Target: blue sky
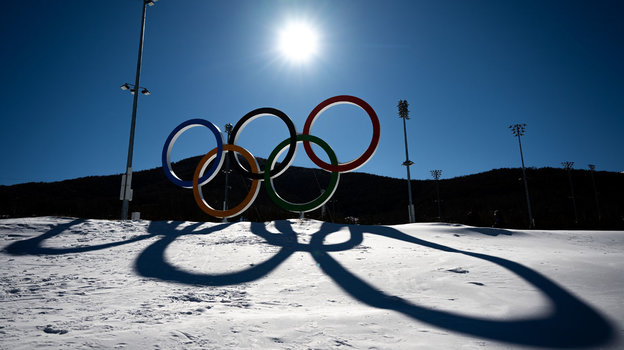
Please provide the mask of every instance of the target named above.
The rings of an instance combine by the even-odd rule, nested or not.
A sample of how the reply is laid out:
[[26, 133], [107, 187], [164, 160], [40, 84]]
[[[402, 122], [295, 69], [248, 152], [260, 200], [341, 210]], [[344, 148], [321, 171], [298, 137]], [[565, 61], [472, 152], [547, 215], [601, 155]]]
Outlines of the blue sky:
[[[163, 144], [170, 131], [184, 120], [200, 117], [211, 121], [223, 129], [224, 123], [235, 123], [248, 112], [259, 107], [276, 107], [290, 116], [300, 132], [310, 111], [325, 99], [340, 94], [354, 95], [368, 102], [375, 109], [381, 121], [381, 142], [373, 159], [358, 171], [405, 179], [403, 132], [396, 105], [400, 98], [411, 103], [408, 131], [412, 178], [428, 179], [430, 169], [443, 169], [442, 179], [521, 164], [517, 144], [507, 127], [515, 122], [528, 124], [523, 143], [526, 166], [559, 168], [562, 161], [574, 161], [577, 169], [595, 163], [598, 170], [624, 171], [624, 136], [624, 20], [624, 1], [183, 1], [161, 0], [148, 8], [141, 82], [153, 95], [140, 96], [133, 167], [135, 171], [158, 167]], [[7, 185], [35, 181], [55, 181], [85, 176], [119, 174], [125, 171], [132, 102], [131, 94], [118, 88], [123, 82], [134, 83], [141, 8], [140, 0], [80, 1], [40, 1], [6, 1], [0, 14], [0, 78], [1, 114], [0, 142], [4, 156], [0, 184]], [[368, 144], [372, 129], [365, 113], [352, 106], [336, 106], [321, 117], [312, 132], [329, 143], [342, 162], [356, 158]], [[277, 49], [278, 32], [292, 20], [306, 21], [317, 30], [320, 37], [318, 55], [304, 64], [292, 64]], [[241, 135], [240, 144], [256, 156], [266, 158], [274, 147], [289, 134], [276, 118], [265, 118], [254, 121]], [[196, 128], [183, 135], [173, 149], [173, 160], [206, 153], [216, 145], [209, 131]], [[300, 148], [294, 165], [314, 166]]]

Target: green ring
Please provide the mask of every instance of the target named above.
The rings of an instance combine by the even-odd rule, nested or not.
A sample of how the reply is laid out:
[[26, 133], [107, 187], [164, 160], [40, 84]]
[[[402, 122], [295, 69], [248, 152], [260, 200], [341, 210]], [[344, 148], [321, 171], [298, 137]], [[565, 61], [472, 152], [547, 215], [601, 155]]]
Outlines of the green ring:
[[[318, 197], [310, 202], [299, 204], [289, 202], [280, 197], [274, 190], [273, 180], [270, 176], [270, 171], [273, 167], [277, 157], [285, 147], [289, 146], [291, 140], [288, 138], [279, 144], [272, 152], [268, 158], [264, 173], [264, 179], [265, 187], [269, 196], [276, 204], [284, 209], [294, 212], [308, 212], [317, 209], [326, 203], [333, 195], [338, 185], [340, 174], [339, 172], [331, 172], [331, 178], [327, 190]], [[296, 138], [297, 142], [309, 141], [318, 145], [328, 154], [332, 165], [338, 165], [338, 160], [334, 151], [326, 142], [316, 136], [299, 134]]]

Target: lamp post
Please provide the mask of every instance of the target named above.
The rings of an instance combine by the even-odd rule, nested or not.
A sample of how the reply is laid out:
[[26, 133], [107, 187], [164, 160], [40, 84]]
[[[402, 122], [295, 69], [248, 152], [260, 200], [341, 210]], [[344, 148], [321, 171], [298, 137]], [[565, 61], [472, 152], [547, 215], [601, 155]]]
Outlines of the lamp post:
[[403, 121], [404, 136], [405, 146], [405, 152], [406, 158], [402, 165], [406, 167], [407, 173], [408, 194], [409, 204], [408, 210], [409, 216], [409, 222], [411, 223], [415, 222], [415, 216], [413, 204], [412, 199], [411, 182], [410, 173], [410, 166], [414, 164], [413, 162], [409, 160], [406, 127], [406, 121], [409, 117], [408, 102], [405, 100], [399, 100], [398, 104], [399, 116]]
[[[122, 177], [121, 197], [122, 203], [122, 208], [121, 219], [126, 220], [128, 216], [128, 212], [129, 202], [132, 198], [131, 179], [132, 181], [132, 167], [133, 153], [134, 139], [138, 101], [138, 93], [133, 93], [134, 96], [133, 101], [131, 125], [126, 169], [126, 173]], [[130, 92], [136, 92], [140, 87], [140, 76], [142, 59], [143, 43], [145, 26], [146, 12], [146, 6], [153, 6], [157, 0], [143, 0], [141, 24], [139, 45], [135, 83], [131, 89], [131, 84], [125, 83], [127, 84], [122, 85], [122, 89], [126, 90], [130, 88]], [[150, 93], [146, 88], [141, 92], [147, 95]]]
[[578, 220], [577, 209], [576, 205], [574, 192], [572, 179], [571, 175], [571, 171], [573, 168], [574, 162], [573, 162], [566, 161], [561, 163], [564, 167], [568, 174], [569, 181], [570, 187], [571, 198], [573, 203], [574, 215], [575, 221], [573, 223], [578, 224]]
[[438, 209], [438, 221], [441, 221], [441, 206], [440, 202], [439, 183], [439, 178], [441, 177], [442, 171], [443, 170], [431, 170], [430, 172], [432, 176], [436, 182], [437, 203]]
[[598, 222], [600, 223], [601, 221], [601, 214], [599, 204], [597, 188], [596, 186], [594, 174], [595, 170], [595, 165], [591, 164], [588, 165], [588, 166], [590, 170], [591, 177], [594, 191], [596, 206]]
[[[120, 86], [121, 90], [129, 90], [132, 95], [134, 95], [137, 90], [135, 84], [125, 83]], [[152, 94], [151, 93], [147, 88], [146, 88], [139, 86], [139, 89], [143, 89], [139, 92], [142, 92], [140, 93], [147, 96]]]
[[523, 179], [528, 209], [529, 221], [529, 227], [534, 229], [535, 225], [534, 220], [532, 214], [531, 206], [526, 176], [521, 141], [521, 136], [523, 136], [525, 132], [526, 124], [515, 124], [509, 126], [514, 136], [518, 138], [519, 147], [520, 151], [522, 168]]

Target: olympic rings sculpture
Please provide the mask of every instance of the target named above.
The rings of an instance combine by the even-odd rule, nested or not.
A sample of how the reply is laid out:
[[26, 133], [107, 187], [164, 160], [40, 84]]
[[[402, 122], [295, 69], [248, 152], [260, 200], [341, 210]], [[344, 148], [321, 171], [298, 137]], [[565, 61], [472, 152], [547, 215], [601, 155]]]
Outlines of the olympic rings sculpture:
[[[162, 163], [165, 174], [172, 183], [184, 188], [192, 189], [196, 203], [206, 214], [219, 218], [229, 218], [239, 215], [249, 208], [259, 193], [260, 182], [263, 181], [268, 195], [278, 206], [293, 212], [309, 212], [322, 206], [332, 197], [338, 186], [340, 174], [358, 169], [370, 160], [378, 147], [380, 136], [380, 124], [376, 113], [368, 103], [354, 96], [340, 95], [328, 99], [322, 102], [311, 111], [304, 125], [303, 133], [298, 134], [292, 121], [286, 114], [276, 108], [259, 108], [248, 113], [237, 122], [229, 136], [227, 144], [225, 144], [220, 129], [212, 123], [203, 119], [190, 119], [177, 126], [169, 135], [164, 145], [162, 153]], [[323, 140], [310, 134], [313, 124], [324, 111], [337, 104], [351, 104], [361, 108], [368, 114], [373, 126], [373, 135], [368, 147], [358, 158], [340, 164], [333, 149]], [[273, 179], [281, 175], [292, 164], [299, 143], [303, 143], [306, 154], [320, 168], [331, 173], [328, 187], [318, 198], [306, 203], [292, 203], [284, 199], [275, 191]], [[255, 158], [248, 150], [236, 145], [240, 133], [249, 123], [257, 118], [269, 115], [280, 119], [287, 125], [290, 136], [275, 147], [267, 159], [265, 169], [261, 171]], [[214, 135], [217, 147], [206, 153], [197, 166], [192, 180], [182, 180], [173, 171], [170, 160], [170, 154], [173, 146], [182, 133], [191, 128], [200, 126], [208, 128]], [[234, 170], [252, 180], [251, 189], [243, 201], [231, 209], [219, 210], [213, 208], [205, 201], [201, 188], [217, 175], [222, 166], [225, 156], [230, 157]], [[310, 143], [319, 145], [328, 155], [330, 164], [323, 161], [314, 152]], [[239, 155], [246, 159], [251, 169], [246, 169], [241, 163]], [[283, 161], [276, 165], [277, 160], [286, 149], [288, 149]]]

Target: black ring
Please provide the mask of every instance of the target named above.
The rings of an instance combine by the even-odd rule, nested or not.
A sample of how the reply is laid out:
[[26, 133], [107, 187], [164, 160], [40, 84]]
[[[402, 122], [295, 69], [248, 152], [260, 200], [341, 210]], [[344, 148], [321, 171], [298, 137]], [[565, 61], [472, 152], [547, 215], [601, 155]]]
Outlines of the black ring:
[[[287, 125], [290, 135], [290, 139], [289, 148], [283, 161], [276, 166], [270, 173], [271, 178], [277, 177], [287, 169], [293, 161], [297, 145], [297, 133], [293, 121], [283, 112], [274, 108], [264, 107], [266, 108], [259, 108], [248, 113], [237, 122], [229, 136], [228, 144], [235, 144], [237, 140], [239, 131], [245, 127], [250, 122], [256, 118], [265, 115], [272, 115], [278, 117]], [[253, 179], [264, 180], [264, 171], [257, 173], [253, 173], [242, 166], [236, 152], [227, 152], [231, 163], [234, 169], [248, 178]]]

